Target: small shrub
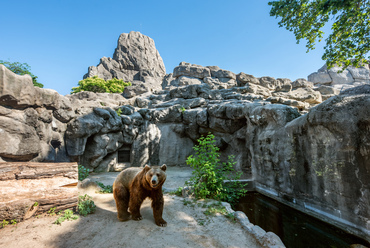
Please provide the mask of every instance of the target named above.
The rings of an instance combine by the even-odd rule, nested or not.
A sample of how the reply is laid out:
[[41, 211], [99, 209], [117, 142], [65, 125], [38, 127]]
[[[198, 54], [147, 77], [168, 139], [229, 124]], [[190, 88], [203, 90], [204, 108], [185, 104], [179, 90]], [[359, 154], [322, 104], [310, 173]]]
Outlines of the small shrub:
[[79, 87], [73, 87], [71, 93], [71, 94], [80, 92], [85, 91], [89, 91], [99, 93], [122, 93], [124, 89], [125, 86], [131, 86], [131, 82], [123, 82], [123, 80], [118, 79], [114, 78], [110, 80], [105, 81], [104, 79], [98, 77], [98, 76], [94, 76], [82, 80], [78, 82]]
[[186, 111], [186, 108], [182, 106], [181, 106], [179, 110], [182, 114], [183, 113]]
[[93, 199], [92, 201], [92, 197], [86, 194], [83, 196], [79, 196], [77, 208], [80, 215], [85, 216], [88, 214], [94, 213], [96, 209], [96, 204], [95, 206]]
[[55, 211], [56, 209], [56, 207], [53, 207], [52, 209], [51, 207], [47, 213], [51, 216], [56, 215]]
[[74, 215], [72, 210], [68, 209], [66, 210], [65, 210], [63, 215], [62, 215], [53, 223], [56, 224], [60, 224], [66, 220], [75, 220], [79, 218], [77, 215]]
[[122, 109], [120, 107], [116, 112], [118, 116], [121, 116], [122, 112]]
[[[235, 181], [240, 179], [241, 173], [236, 173], [233, 166], [235, 164], [233, 156], [229, 156], [228, 162], [224, 163], [221, 163], [219, 158], [220, 154], [218, 153], [219, 148], [214, 145], [215, 142], [214, 135], [210, 134], [197, 140], [200, 144], [193, 147], [196, 153], [195, 157], [192, 155], [187, 158], [186, 163], [194, 168], [193, 175], [186, 185], [192, 185], [194, 196], [197, 198], [205, 199], [210, 198], [221, 201], [226, 201], [234, 205], [240, 197], [244, 196], [247, 191], [243, 189], [244, 185], [239, 181]], [[226, 184], [225, 180], [231, 180]]]
[[89, 176], [89, 170], [82, 165], [78, 165], [78, 180], [82, 181]]
[[170, 194], [178, 196], [182, 196], [182, 193], [183, 187], [180, 187], [174, 191], [170, 192]]
[[102, 188], [103, 189], [98, 192], [99, 193], [113, 193], [113, 186], [111, 185], [104, 185], [104, 184], [100, 182], [95, 182], [99, 185], [98, 186]]
[[204, 214], [208, 216], [214, 216], [218, 213], [223, 215], [227, 215], [228, 213], [225, 207], [223, 206], [222, 206], [221, 202], [218, 202], [218, 204], [213, 204], [209, 205], [206, 211], [204, 211]]
[[11, 220], [11, 224], [14, 225], [18, 224], [17, 223], [16, 219], [12, 219], [14, 220]]
[[3, 220], [1, 224], [0, 222], [0, 224], [2, 227], [3, 228], [9, 224], [9, 221]]

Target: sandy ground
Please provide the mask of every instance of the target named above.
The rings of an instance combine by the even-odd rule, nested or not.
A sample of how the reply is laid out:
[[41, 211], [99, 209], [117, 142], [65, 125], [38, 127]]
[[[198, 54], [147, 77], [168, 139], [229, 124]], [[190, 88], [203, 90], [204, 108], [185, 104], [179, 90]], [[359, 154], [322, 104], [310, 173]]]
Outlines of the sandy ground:
[[[55, 247], [59, 248], [76, 247], [178, 247], [259, 247], [254, 238], [243, 229], [238, 222], [233, 222], [221, 215], [211, 217], [204, 215], [205, 209], [195, 204], [183, 204], [187, 199], [165, 193], [165, 204], [163, 217], [168, 223], [166, 228], [155, 225], [149, 199], [145, 201], [141, 208], [141, 212], [144, 219], [140, 221], [119, 222], [117, 218], [115, 202], [112, 194], [96, 194], [92, 189], [81, 191], [80, 194], [87, 193], [92, 196], [97, 208], [95, 213], [84, 217], [80, 216], [78, 220], [64, 222], [60, 225], [52, 224], [58, 217], [45, 214], [29, 219], [16, 225], [9, 225], [0, 230], [0, 247], [15, 247], [19, 248], [36, 247]], [[167, 190], [181, 187], [191, 174], [191, 170], [187, 168], [177, 168], [169, 167], [167, 173], [167, 180], [164, 186]], [[103, 173], [90, 176], [91, 180], [97, 180], [112, 185], [114, 180], [118, 173]]]

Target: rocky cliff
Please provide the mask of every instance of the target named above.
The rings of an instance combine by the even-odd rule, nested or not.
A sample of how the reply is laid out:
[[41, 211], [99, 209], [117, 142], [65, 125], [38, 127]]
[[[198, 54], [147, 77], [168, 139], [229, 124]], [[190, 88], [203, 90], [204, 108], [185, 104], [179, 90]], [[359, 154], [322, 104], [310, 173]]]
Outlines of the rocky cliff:
[[[370, 85], [363, 85], [340, 92], [330, 85], [315, 86], [312, 82], [302, 79], [292, 80], [267, 77], [258, 78], [244, 73], [237, 74], [212, 66], [201, 66], [183, 62], [160, 82], [162, 89], [151, 92], [128, 87], [123, 95], [86, 92], [82, 92], [68, 96], [61, 96], [55, 91], [33, 87], [31, 78], [27, 76], [17, 76], [0, 64], [0, 161], [76, 161], [94, 171], [119, 171], [126, 167], [165, 163], [171, 166], [185, 165], [186, 157], [193, 153], [192, 148], [200, 136], [212, 132], [224, 159], [229, 155], [235, 155], [236, 169], [243, 172], [243, 177], [254, 180], [257, 190], [302, 210], [328, 220], [362, 237], [369, 238], [370, 208], [370, 115], [369, 111], [370, 97]], [[160, 74], [152, 71], [150, 75], [159, 78]]]
[[166, 73], [165, 67], [162, 59], [157, 49], [156, 49], [154, 41], [149, 37], [137, 32], [132, 31], [129, 34], [125, 33], [121, 34], [118, 40], [116, 48], [112, 58], [104, 57], [100, 59], [100, 63], [96, 66], [90, 66], [87, 73], [83, 78], [97, 76], [106, 80], [116, 78], [131, 82], [134, 86], [138, 84], [145, 83], [148, 88], [157, 89], [161, 84], [162, 80]]
[[338, 90], [346, 90], [346, 89], [362, 85], [370, 84], [370, 77], [369, 64], [365, 64], [358, 68], [351, 66], [345, 69], [337, 65], [329, 69], [325, 65], [318, 70], [318, 71], [313, 73], [308, 76], [308, 80], [312, 82], [316, 85], [325, 85], [330, 86]]

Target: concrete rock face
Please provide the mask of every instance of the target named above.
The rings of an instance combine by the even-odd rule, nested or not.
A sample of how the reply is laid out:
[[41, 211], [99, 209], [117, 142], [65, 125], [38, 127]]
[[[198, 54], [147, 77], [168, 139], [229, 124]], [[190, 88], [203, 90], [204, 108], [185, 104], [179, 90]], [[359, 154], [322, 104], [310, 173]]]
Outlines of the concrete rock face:
[[343, 70], [343, 68], [337, 65], [329, 69], [328, 70], [326, 64], [316, 72], [313, 73], [308, 76], [308, 80], [316, 85], [325, 85], [330, 86], [338, 90], [343, 90], [354, 87], [366, 84], [370, 84], [370, 72], [368, 63], [358, 68], [351, 66]]
[[[243, 178], [255, 180], [256, 190], [303, 211], [327, 219], [332, 223], [365, 238], [370, 237], [370, 166], [370, 115], [369, 111], [370, 97], [370, 85], [353, 87], [341, 92], [332, 84], [320, 84], [303, 79], [291, 80], [283, 78], [259, 77], [243, 73], [236, 74], [215, 66], [203, 66], [182, 62], [171, 74], [165, 75], [163, 63], [151, 40], [138, 33], [122, 34], [113, 59], [104, 58], [98, 66], [91, 69], [97, 75], [108, 78], [118, 75], [135, 78], [139, 73], [148, 70], [140, 81], [133, 81], [133, 88], [127, 87], [123, 94], [83, 92], [60, 97], [55, 91], [33, 87], [31, 80], [28, 76], [17, 76], [0, 64], [0, 161], [48, 161], [59, 162], [76, 161], [93, 171], [119, 171], [127, 167], [160, 164], [164, 163], [170, 166], [186, 166], [186, 158], [193, 153], [193, 147], [201, 136], [210, 132], [215, 135], [216, 144], [220, 149], [222, 162], [230, 155], [235, 155], [235, 169], [243, 173]], [[152, 79], [159, 79], [158, 90], [151, 91]], [[366, 78], [366, 73], [358, 72], [359, 76]], [[146, 52], [148, 57], [141, 58]], [[327, 73], [323, 70], [318, 73]]]
[[[342, 220], [342, 227], [346, 226], [345, 221], [352, 223], [365, 238], [368, 234], [369, 212], [368, 204], [370, 193], [369, 184], [363, 184], [370, 180], [369, 168], [370, 164], [369, 147], [369, 129], [370, 125], [369, 112], [370, 95], [366, 92], [370, 91], [370, 86], [355, 88], [357, 92], [347, 91], [326, 101], [312, 109], [309, 113], [292, 120], [291, 115], [287, 113], [286, 118], [277, 118], [272, 116], [275, 112], [258, 112], [259, 119], [257, 124], [251, 118], [248, 133], [258, 132], [257, 136], [252, 136], [248, 141], [252, 157], [251, 161], [257, 187], [260, 191], [291, 205], [295, 205], [301, 210], [315, 214], [319, 216], [323, 214], [328, 218]], [[275, 119], [280, 119], [282, 123], [275, 123]], [[268, 117], [268, 121], [261, 121]]]
[[88, 69], [88, 73], [84, 75], [84, 78], [97, 76], [106, 80], [114, 78], [122, 79], [129, 82], [138, 81], [144, 82], [151, 86], [148, 88], [159, 88], [166, 73], [163, 61], [157, 49], [156, 49], [154, 41], [149, 37], [137, 32], [129, 32], [129, 34], [125, 33], [121, 34], [118, 40], [116, 48], [112, 58], [104, 57], [100, 59], [100, 63], [96, 66], [90, 66]]

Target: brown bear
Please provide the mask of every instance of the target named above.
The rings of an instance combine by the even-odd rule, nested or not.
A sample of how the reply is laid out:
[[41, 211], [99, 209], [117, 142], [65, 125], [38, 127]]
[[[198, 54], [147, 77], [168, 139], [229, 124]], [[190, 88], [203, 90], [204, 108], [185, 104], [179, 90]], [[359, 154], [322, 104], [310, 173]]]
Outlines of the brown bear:
[[162, 217], [164, 201], [162, 190], [162, 186], [166, 179], [166, 165], [164, 164], [161, 166], [151, 166], [147, 165], [143, 168], [135, 167], [128, 168], [122, 171], [117, 177], [113, 185], [113, 194], [115, 199], [119, 221], [125, 221], [130, 220], [130, 212], [132, 220], [141, 220], [140, 208], [143, 201], [148, 197], [152, 200], [153, 213], [156, 225], [164, 227], [168, 224]]

